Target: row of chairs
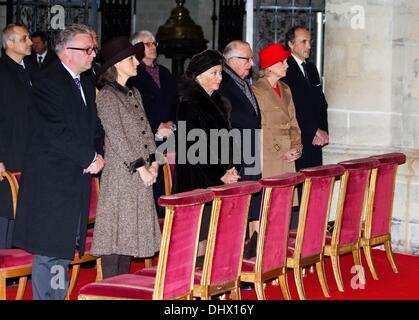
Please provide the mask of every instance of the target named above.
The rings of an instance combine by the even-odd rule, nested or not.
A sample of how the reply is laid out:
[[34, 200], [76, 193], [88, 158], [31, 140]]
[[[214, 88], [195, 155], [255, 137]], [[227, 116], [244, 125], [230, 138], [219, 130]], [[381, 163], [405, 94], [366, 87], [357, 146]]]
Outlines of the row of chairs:
[[[22, 249], [0, 249], [0, 300], [6, 300], [6, 284], [7, 279], [15, 278], [19, 278], [18, 289], [16, 295], [16, 300], [22, 300], [26, 287], [28, 277], [32, 272], [32, 254]], [[86, 240], [85, 251], [84, 255], [80, 257], [76, 248], [75, 254], [70, 266], [72, 269], [71, 277], [69, 283], [69, 288], [65, 299], [69, 299], [71, 294], [75, 287], [77, 282], [80, 270], [81, 264], [96, 261], [97, 265], [97, 270], [96, 281], [103, 279], [100, 264], [100, 259], [94, 256], [89, 253], [93, 237], [93, 228], [89, 228], [87, 233]], [[99, 188], [99, 178], [93, 175], [92, 180], [90, 202], [88, 224], [93, 225], [95, 221], [95, 217]], [[5, 172], [3, 175], [6, 179], [9, 185], [12, 197], [13, 213], [16, 214], [17, 199], [20, 177], [20, 173]]]
[[[299, 297], [305, 300], [302, 272], [304, 267], [315, 265], [322, 290], [325, 296], [330, 296], [324, 270], [324, 257], [330, 255], [334, 274], [339, 290], [344, 290], [339, 263], [340, 254], [353, 253], [355, 265], [361, 265], [360, 248], [363, 247], [368, 265], [374, 279], [378, 279], [371, 254], [371, 248], [383, 244], [394, 272], [398, 272], [391, 250], [391, 230], [392, 212], [397, 166], [406, 162], [406, 156], [399, 152], [342, 162], [337, 165], [328, 165], [305, 169], [298, 173], [289, 173], [252, 182], [248, 181], [160, 197], [159, 203], [166, 208], [161, 247], [156, 268], [148, 267], [131, 274], [121, 275], [86, 285], [79, 290], [79, 299], [191, 299], [195, 297], [206, 299], [229, 292], [233, 299], [240, 299], [240, 281], [254, 282], [258, 299], [265, 299], [264, 289], [265, 283], [278, 279], [283, 296], [287, 299], [291, 299], [287, 281], [287, 269], [292, 267]], [[263, 193], [256, 259], [242, 260], [249, 202], [252, 194], [262, 189]], [[209, 233], [203, 268], [195, 268], [200, 223], [204, 204], [213, 201]], [[303, 182], [303, 193], [300, 205], [298, 229], [289, 231], [292, 200], [295, 186]], [[336, 179], [341, 179], [335, 224], [332, 232], [327, 232], [334, 183]]]

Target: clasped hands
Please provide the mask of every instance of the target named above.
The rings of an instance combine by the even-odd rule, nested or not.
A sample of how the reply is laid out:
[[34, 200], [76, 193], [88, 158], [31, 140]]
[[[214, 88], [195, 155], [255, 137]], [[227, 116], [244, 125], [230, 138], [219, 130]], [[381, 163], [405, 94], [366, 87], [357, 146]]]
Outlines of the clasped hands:
[[96, 158], [87, 168], [83, 170], [83, 174], [89, 173], [92, 174], [96, 174], [100, 172], [103, 168], [105, 164], [104, 158], [99, 154], [97, 154]]
[[223, 177], [220, 178], [221, 181], [226, 184], [229, 184], [237, 182], [240, 177], [240, 176], [234, 166], [231, 169], [227, 170]]
[[148, 166], [142, 166], [136, 169], [139, 174], [145, 186], [149, 186], [153, 185], [156, 181], [158, 174], [158, 166], [157, 162], [153, 162], [151, 166], [147, 167]]
[[329, 137], [327, 132], [323, 130], [319, 129], [318, 128], [312, 142], [313, 145], [322, 146], [323, 146], [329, 143]]

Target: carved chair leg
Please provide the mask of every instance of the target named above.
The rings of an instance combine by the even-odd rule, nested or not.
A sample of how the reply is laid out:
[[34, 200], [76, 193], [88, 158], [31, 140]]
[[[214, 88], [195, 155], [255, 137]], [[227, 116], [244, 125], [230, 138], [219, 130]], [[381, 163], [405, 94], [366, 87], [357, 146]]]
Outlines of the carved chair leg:
[[76, 264], [72, 266], [72, 270], [71, 277], [68, 290], [67, 291], [66, 298], [64, 299], [69, 300], [70, 298], [70, 296], [75, 287], [76, 284], [78, 279], [80, 268], [80, 264]]
[[341, 273], [340, 267], [339, 256], [337, 255], [331, 255], [331, 259], [333, 272], [336, 283], [339, 291], [342, 292], [344, 291], [344, 287], [342, 278]]
[[378, 280], [378, 276], [376, 272], [374, 264], [372, 259], [371, 246], [367, 245], [363, 246], [364, 252], [366, 258], [369, 269], [374, 280]]
[[366, 283], [366, 281], [364, 269], [362, 265], [361, 258], [360, 248], [356, 249], [357, 250], [352, 251], [355, 266], [359, 266], [357, 267], [357, 271], [359, 278], [360, 284], [365, 285]]
[[399, 273], [398, 268], [394, 259], [392, 252], [391, 242], [392, 241], [389, 240], [385, 241], [384, 245], [387, 256], [388, 261], [389, 261], [394, 272], [395, 273]]
[[6, 279], [2, 277], [0, 277], [0, 300], [6, 300]]
[[23, 298], [24, 293], [26, 288], [27, 280], [27, 276], [22, 276], [24, 277], [20, 277], [19, 280], [18, 289], [16, 295], [16, 300], [22, 300]]
[[294, 274], [295, 282], [300, 300], [306, 300], [306, 296], [304, 290], [302, 278], [302, 268], [300, 267], [295, 267], [294, 270]]
[[330, 297], [330, 293], [325, 275], [324, 266], [324, 261], [323, 259], [317, 263], [316, 264], [316, 268], [318, 277], [323, 293], [325, 297]]
[[278, 281], [279, 279], [279, 282], [283, 297], [287, 300], [291, 300], [291, 296], [289, 290], [287, 278], [287, 274], [285, 272], [284, 274], [279, 276]]

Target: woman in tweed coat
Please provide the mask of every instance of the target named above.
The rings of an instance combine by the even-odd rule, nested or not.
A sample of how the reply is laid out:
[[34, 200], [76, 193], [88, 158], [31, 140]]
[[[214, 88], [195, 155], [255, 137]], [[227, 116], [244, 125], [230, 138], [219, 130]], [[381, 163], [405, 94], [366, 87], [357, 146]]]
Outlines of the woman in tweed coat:
[[103, 55], [105, 62], [102, 66], [100, 80], [105, 84], [97, 97], [97, 110], [105, 131], [105, 160], [106, 164], [101, 179], [101, 184], [91, 253], [102, 258], [103, 277], [107, 278], [119, 274], [129, 273], [131, 257], [146, 257], [153, 256], [160, 247], [161, 234], [154, 202], [152, 185], [156, 181], [158, 166], [154, 156], [155, 148], [154, 137], [144, 111], [140, 94], [135, 88], [129, 88], [125, 85], [129, 77], [136, 75], [138, 62], [135, 55], [144, 55], [144, 46], [141, 42], [133, 47], [126, 36], [110, 39], [103, 48]]

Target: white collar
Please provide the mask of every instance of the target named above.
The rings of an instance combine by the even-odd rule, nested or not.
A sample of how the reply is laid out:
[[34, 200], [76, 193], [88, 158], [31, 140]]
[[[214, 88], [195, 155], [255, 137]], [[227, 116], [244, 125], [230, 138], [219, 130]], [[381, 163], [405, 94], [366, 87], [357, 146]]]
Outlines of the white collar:
[[73, 78], [73, 79], [76, 78], [80, 79], [80, 74], [76, 74], [67, 66], [62, 62], [61, 62], [64, 67], [70, 74]]
[[48, 49], [43, 52], [45, 53], [40, 54], [36, 54], [36, 55], [39, 61], [39, 57], [42, 57], [42, 62], [44, 60], [46, 55], [47, 55]]
[[301, 66], [302, 63], [306, 61], [304, 60], [302, 60], [297, 57], [295, 56], [297, 55], [292, 54], [292, 55], [296, 61], [299, 66]]

